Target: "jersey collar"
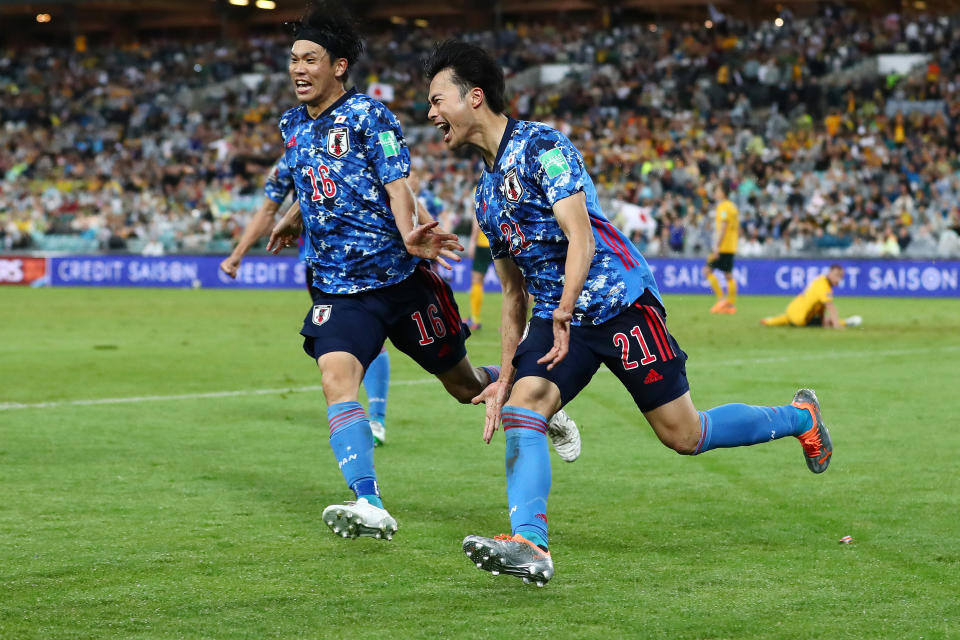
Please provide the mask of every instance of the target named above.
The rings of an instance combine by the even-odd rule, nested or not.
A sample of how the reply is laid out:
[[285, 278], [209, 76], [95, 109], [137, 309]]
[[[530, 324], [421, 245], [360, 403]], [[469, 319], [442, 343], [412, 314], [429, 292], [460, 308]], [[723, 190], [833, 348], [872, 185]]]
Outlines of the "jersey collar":
[[[328, 116], [333, 111], [344, 103], [357, 92], [356, 87], [352, 87], [333, 103], [323, 112], [318, 115], [314, 120], [318, 121]], [[306, 109], [306, 105], [304, 105], [304, 112], [307, 116], [310, 120], [309, 113]]]
[[494, 171], [498, 165], [501, 158], [504, 153], [506, 148], [509, 143], [512, 134], [517, 124], [517, 120], [508, 116], [508, 121], [495, 158], [492, 167], [488, 167], [488, 171]]

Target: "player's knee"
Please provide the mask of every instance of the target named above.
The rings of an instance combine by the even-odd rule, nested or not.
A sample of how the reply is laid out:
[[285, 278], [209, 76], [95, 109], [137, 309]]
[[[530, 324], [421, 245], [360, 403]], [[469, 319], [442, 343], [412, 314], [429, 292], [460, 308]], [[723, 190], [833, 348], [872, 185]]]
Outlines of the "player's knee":
[[699, 439], [699, 435], [694, 439], [687, 436], [687, 434], [672, 434], [667, 438], [660, 438], [664, 445], [681, 455], [693, 455], [696, 451], [697, 443]]
[[679, 422], [674, 423], [659, 425], [656, 431], [659, 439], [666, 446], [681, 455], [693, 455], [696, 451], [700, 437], [699, 424], [697, 424], [695, 429], [685, 423]]

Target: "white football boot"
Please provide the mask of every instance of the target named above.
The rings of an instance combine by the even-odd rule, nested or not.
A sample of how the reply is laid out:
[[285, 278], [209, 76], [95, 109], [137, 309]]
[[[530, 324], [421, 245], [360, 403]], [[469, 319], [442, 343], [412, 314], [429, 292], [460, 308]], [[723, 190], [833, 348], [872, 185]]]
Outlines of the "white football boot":
[[330, 528], [334, 534], [346, 538], [368, 537], [390, 540], [398, 529], [397, 521], [384, 509], [370, 504], [364, 497], [354, 501], [348, 501], [342, 504], [331, 505], [325, 508], [322, 514], [322, 519]]
[[572, 462], [578, 458], [581, 452], [581, 438], [576, 423], [561, 409], [550, 420], [547, 426], [547, 433], [556, 452], [563, 461]]
[[385, 442], [385, 425], [381, 422], [374, 420], [370, 420], [369, 423], [374, 441], [374, 446], [377, 447], [382, 446]]

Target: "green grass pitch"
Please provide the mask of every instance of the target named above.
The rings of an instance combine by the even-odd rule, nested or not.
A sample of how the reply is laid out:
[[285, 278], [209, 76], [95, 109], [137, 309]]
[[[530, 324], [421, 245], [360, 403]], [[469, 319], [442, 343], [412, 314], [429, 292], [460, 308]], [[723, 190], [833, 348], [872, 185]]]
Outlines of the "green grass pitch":
[[[567, 465], [553, 455], [553, 487], [549, 515], [556, 576], [543, 590], [476, 570], [459, 550], [465, 534], [495, 535], [507, 529], [502, 433], [488, 446], [481, 443], [482, 407], [459, 406], [405, 356], [393, 350], [387, 444], [375, 454], [381, 487], [401, 530], [392, 542], [336, 539], [319, 519], [323, 506], [349, 497], [327, 443], [327, 426], [316, 366], [302, 353], [297, 332], [307, 306], [304, 292], [4, 288], [0, 298], [0, 638], [599, 638], [960, 638], [960, 432], [955, 421], [960, 370], [960, 301], [837, 299], [842, 313], [863, 315], [865, 327], [844, 332], [761, 328], [758, 318], [782, 311], [786, 298], [742, 297], [736, 316], [710, 316], [708, 297], [669, 296], [669, 326], [686, 351], [694, 402], [700, 409], [728, 402], [785, 404], [800, 385], [816, 387], [836, 446], [831, 468], [820, 477], [809, 473], [794, 439], [694, 457], [678, 456], [660, 444], [611, 374], [602, 372], [569, 407], [585, 438], [581, 460]], [[497, 362], [499, 297], [487, 296], [483, 328], [467, 343], [475, 364]]]

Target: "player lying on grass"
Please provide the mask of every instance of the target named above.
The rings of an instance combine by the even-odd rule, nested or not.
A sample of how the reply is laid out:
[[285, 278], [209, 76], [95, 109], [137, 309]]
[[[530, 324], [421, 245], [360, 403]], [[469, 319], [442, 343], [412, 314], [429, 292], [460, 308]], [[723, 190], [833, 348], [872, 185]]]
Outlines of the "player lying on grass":
[[[554, 567], [548, 544], [547, 501], [552, 480], [546, 441], [547, 418], [569, 402], [587, 385], [602, 363], [623, 383], [662, 443], [681, 454], [696, 455], [713, 449], [755, 444], [787, 436], [798, 437], [807, 466], [815, 473], [826, 471], [832, 452], [830, 437], [822, 421], [817, 396], [809, 389], [798, 390], [791, 404], [769, 407], [729, 404], [698, 412], [691, 399], [685, 369], [686, 355], [665, 325], [666, 313], [650, 268], [631, 242], [604, 217], [582, 157], [563, 134], [543, 124], [515, 120], [504, 115], [504, 78], [499, 64], [482, 48], [456, 40], [438, 44], [424, 67], [429, 83], [429, 119], [442, 132], [444, 144], [451, 150], [467, 145], [478, 149], [486, 163], [475, 194], [477, 220], [488, 238], [503, 288], [500, 378], [474, 400], [487, 402], [483, 439], [489, 442], [502, 420], [506, 444], [506, 482], [511, 534], [492, 538], [470, 535], [462, 543], [467, 556], [481, 569], [518, 576], [542, 586], [553, 576]], [[532, 318], [527, 325], [525, 285], [536, 301]]]
[[[498, 367], [474, 367], [466, 355], [465, 342], [469, 332], [462, 321], [450, 286], [430, 269], [426, 260], [433, 260], [450, 269], [447, 259], [459, 260], [454, 251], [463, 249], [455, 235], [439, 231], [437, 223], [424, 221], [425, 212], [417, 212], [407, 180], [411, 160], [397, 119], [383, 104], [344, 86], [350, 68], [364, 48], [353, 22], [340, 5], [326, 3], [315, 5], [296, 27], [289, 65], [290, 78], [300, 104], [284, 113], [280, 121], [286, 162], [293, 177], [300, 213], [293, 209], [276, 224], [267, 248], [276, 251], [293, 243], [303, 232], [308, 282], [313, 303], [303, 322], [304, 351], [319, 364], [327, 407], [331, 446], [339, 467], [357, 501], [327, 506], [322, 517], [335, 534], [345, 537], [369, 536], [390, 538], [397, 529], [396, 521], [383, 506], [374, 469], [373, 442], [368, 417], [357, 399], [363, 374], [387, 338], [428, 372], [437, 376], [450, 394], [466, 404], [499, 376]], [[572, 441], [565, 454], [574, 459], [579, 452], [579, 436], [573, 437], [576, 426], [561, 412], [551, 422], [559, 437]]]
[[[219, 266], [222, 271], [232, 278], [236, 278], [242, 260], [257, 240], [270, 232], [274, 224], [274, 219], [280, 207], [294, 188], [293, 179], [282, 155], [266, 176], [264, 191], [264, 199], [260, 207], [243, 230], [241, 236], [231, 254], [222, 261]], [[381, 446], [385, 441], [386, 412], [390, 373], [389, 354], [384, 347], [367, 369], [363, 379], [363, 384], [368, 396], [370, 424], [375, 446]], [[300, 245], [300, 260], [304, 261], [303, 250], [305, 245]]]
[[814, 279], [803, 292], [792, 300], [784, 314], [762, 319], [761, 323], [766, 326], [794, 326], [798, 327], [815, 326], [831, 329], [842, 329], [848, 326], [859, 326], [863, 320], [858, 316], [852, 316], [846, 319], [841, 319], [833, 302], [833, 289], [839, 285], [845, 275], [842, 265], [835, 264], [830, 266], [826, 273]]

